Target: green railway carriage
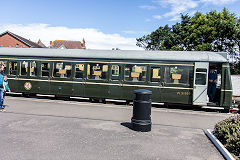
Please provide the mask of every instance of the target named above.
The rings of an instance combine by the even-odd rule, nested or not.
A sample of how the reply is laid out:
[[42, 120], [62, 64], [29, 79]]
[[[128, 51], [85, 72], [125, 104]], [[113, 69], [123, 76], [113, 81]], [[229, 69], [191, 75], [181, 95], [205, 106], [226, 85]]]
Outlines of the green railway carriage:
[[32, 48], [28, 49], [22, 48], [0, 48], [0, 63], [4, 63], [6, 67], [5, 72], [8, 76], [10, 87], [13, 92], [19, 92], [27, 94], [35, 93], [40, 94], [49, 94], [67, 96], [76, 96], [103, 99], [112, 99], [133, 100], [134, 96], [133, 91], [138, 88], [152, 90], [151, 100], [155, 102], [184, 104], [195, 105], [208, 105], [207, 95], [208, 75], [209, 67], [215, 67], [218, 73], [218, 84], [216, 96], [216, 105], [227, 109], [231, 106], [232, 94], [232, 89], [229, 65], [223, 53], [210, 52], [182, 51], [134, 51], [112, 50], [84, 50], [70, 49], [66, 50], [56, 49], [42, 49]]

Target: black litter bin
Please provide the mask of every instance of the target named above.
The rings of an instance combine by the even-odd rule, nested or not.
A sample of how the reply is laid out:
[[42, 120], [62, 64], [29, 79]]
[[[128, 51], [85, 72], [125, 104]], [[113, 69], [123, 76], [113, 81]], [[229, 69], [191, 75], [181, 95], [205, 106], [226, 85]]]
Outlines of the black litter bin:
[[132, 125], [132, 129], [136, 131], [146, 132], [151, 131], [151, 106], [152, 100], [151, 102], [150, 96], [152, 93], [153, 92], [148, 90], [142, 89], [139, 89], [134, 91], [135, 95], [136, 93], [136, 97], [133, 104], [133, 116], [131, 120]]

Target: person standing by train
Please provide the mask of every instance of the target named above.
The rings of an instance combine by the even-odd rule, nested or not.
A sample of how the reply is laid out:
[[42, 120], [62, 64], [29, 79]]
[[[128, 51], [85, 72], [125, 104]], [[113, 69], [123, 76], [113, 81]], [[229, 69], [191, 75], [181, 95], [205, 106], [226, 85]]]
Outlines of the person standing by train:
[[4, 94], [3, 98], [5, 98], [7, 92], [11, 92], [8, 82], [7, 77], [7, 75], [4, 75], [4, 83], [3, 81], [4, 85], [4, 89], [5, 87]]
[[4, 75], [3, 70], [4, 72], [4, 65], [2, 64], [0, 64], [0, 110], [3, 110], [4, 108], [3, 104], [4, 98], [4, 93], [5, 89], [4, 84]]
[[217, 76], [217, 72], [213, 69], [215, 68], [210, 68], [210, 71], [208, 75], [208, 89], [207, 93], [208, 91], [209, 102], [214, 102], [214, 101], [216, 90]]

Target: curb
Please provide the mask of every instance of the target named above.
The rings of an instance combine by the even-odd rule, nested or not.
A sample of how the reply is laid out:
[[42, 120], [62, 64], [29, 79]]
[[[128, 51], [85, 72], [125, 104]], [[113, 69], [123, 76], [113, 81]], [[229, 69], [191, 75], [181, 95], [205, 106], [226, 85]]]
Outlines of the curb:
[[233, 158], [233, 157], [229, 152], [216, 137], [213, 135], [209, 129], [207, 129], [207, 131], [205, 133], [215, 146], [220, 152], [224, 157], [226, 160], [235, 160], [235, 158]]

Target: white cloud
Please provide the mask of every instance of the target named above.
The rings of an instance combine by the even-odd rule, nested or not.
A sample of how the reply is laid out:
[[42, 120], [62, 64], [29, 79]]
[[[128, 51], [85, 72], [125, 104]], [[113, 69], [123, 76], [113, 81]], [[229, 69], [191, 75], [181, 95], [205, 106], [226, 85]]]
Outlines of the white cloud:
[[222, 5], [235, 2], [238, 0], [200, 0], [200, 2], [206, 3], [210, 3], [216, 5]]
[[189, 14], [189, 16], [194, 16], [194, 15], [197, 11], [198, 10], [193, 10], [187, 14]]
[[86, 47], [89, 49], [106, 49], [119, 48], [122, 50], [141, 50], [141, 48], [136, 46], [136, 39], [134, 38], [127, 38], [122, 36], [118, 34], [106, 34], [102, 32], [97, 29], [91, 28], [70, 28], [62, 26], [57, 26], [53, 27], [48, 24], [30, 24], [26, 25], [18, 24], [10, 24], [6, 25], [0, 25], [0, 33], [4, 32], [8, 30], [16, 34], [33, 41], [36, 42], [40, 39], [47, 46], [49, 46], [50, 41], [59, 40], [73, 40], [80, 41], [84, 38], [86, 42]]
[[198, 5], [198, 3], [192, 0], [180, 0], [182, 1], [176, 0], [170, 0], [166, 1], [163, 2], [167, 3], [164, 5], [170, 5], [171, 7], [171, 11], [169, 12], [164, 14], [164, 17], [176, 17], [174, 16], [181, 14], [179, 13], [183, 13], [189, 10], [190, 9], [196, 8]]
[[139, 8], [150, 10], [156, 9], [156, 7], [151, 5], [142, 5], [144, 6], [139, 6]]
[[182, 18], [178, 15], [176, 15], [170, 19], [168, 20], [171, 21], [177, 21], [181, 19]]
[[160, 15], [153, 15], [153, 18], [158, 20], [162, 19], [162, 16]]
[[170, 21], [175, 21], [180, 19], [180, 14], [183, 13], [189, 13], [192, 15], [196, 12], [195, 9], [200, 5], [211, 5], [209, 4], [216, 5], [223, 5], [235, 2], [238, 0], [153, 0], [153, 3], [157, 4], [159, 6], [166, 8], [170, 8], [170, 11], [164, 14], [163, 14], [162, 18], [170, 18]]

